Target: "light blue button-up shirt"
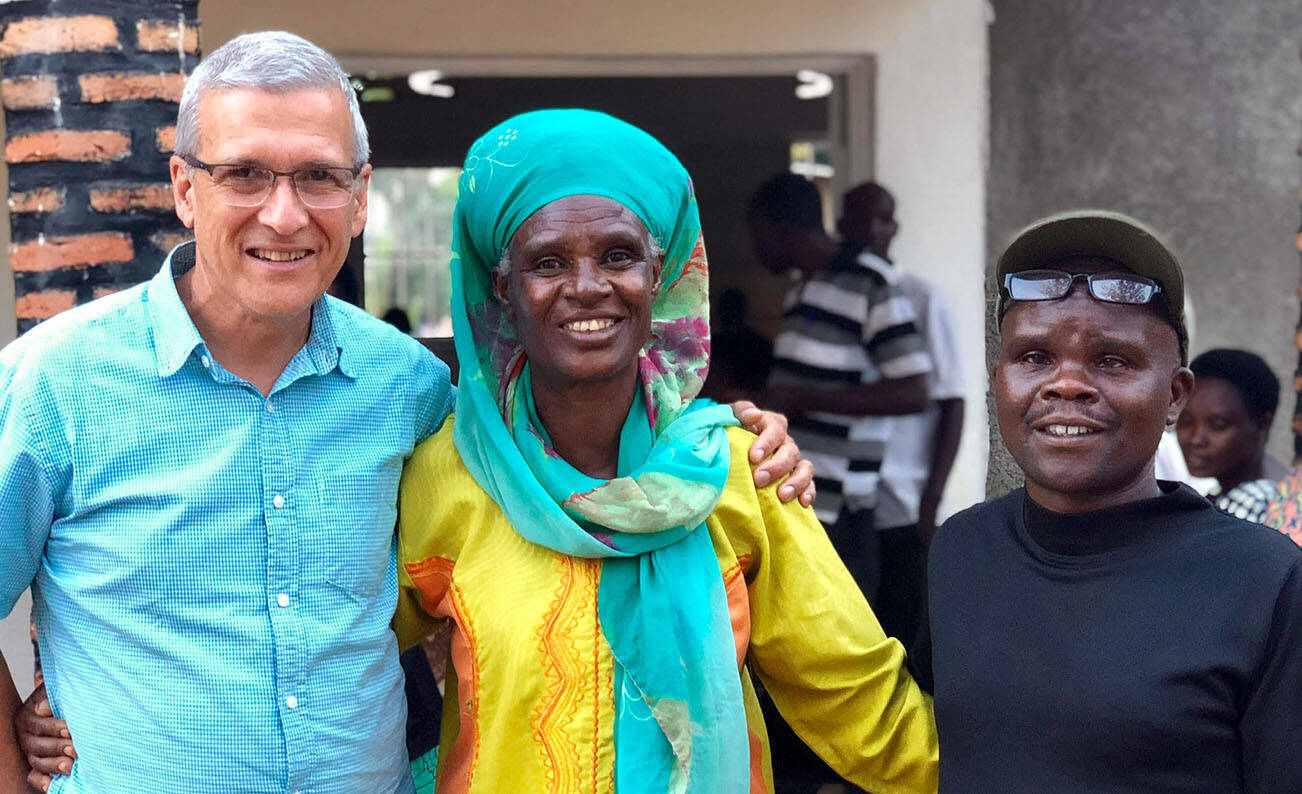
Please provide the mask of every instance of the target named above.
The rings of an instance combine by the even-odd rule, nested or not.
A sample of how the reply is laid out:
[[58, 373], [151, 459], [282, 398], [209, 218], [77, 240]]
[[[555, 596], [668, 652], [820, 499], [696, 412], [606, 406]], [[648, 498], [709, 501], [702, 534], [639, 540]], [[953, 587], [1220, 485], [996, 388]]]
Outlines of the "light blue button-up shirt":
[[71, 775], [54, 781], [55, 794], [158, 791], [382, 794], [411, 791], [404, 740], [406, 708], [395, 640], [389, 626], [397, 595], [393, 534], [400, 467], [415, 445], [437, 429], [454, 404], [447, 368], [416, 342], [333, 297], [315, 303], [310, 338], [285, 369], [268, 398], [214, 361], [179, 298], [173, 279], [193, 264], [193, 246], [178, 247], [151, 282], [65, 313], [32, 330], [0, 352], [0, 614], [7, 614], [30, 583], [48, 692], [55, 712], [67, 721], [79, 755]]

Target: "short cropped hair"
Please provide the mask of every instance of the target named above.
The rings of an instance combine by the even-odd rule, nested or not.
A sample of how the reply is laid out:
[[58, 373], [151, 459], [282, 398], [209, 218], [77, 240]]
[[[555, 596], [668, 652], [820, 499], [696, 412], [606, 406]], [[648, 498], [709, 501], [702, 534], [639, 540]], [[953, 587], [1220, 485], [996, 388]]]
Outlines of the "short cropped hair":
[[782, 172], [765, 181], [752, 197], [748, 210], [748, 218], [804, 229], [821, 229], [823, 225], [821, 200], [818, 192], [812, 183], [797, 174]]
[[857, 186], [851, 189], [844, 194], [842, 202], [842, 216], [846, 216], [873, 211], [882, 199], [887, 199], [893, 202], [894, 198], [889, 191], [878, 183], [870, 181]]
[[353, 126], [353, 166], [361, 166], [369, 160], [370, 152], [368, 136], [355, 91], [338, 61], [326, 51], [298, 35], [282, 31], [266, 31], [240, 35], [210, 53], [188, 78], [179, 104], [174, 149], [177, 154], [194, 155], [199, 139], [199, 100], [205, 90], [256, 89], [277, 93], [286, 93], [307, 89], [338, 89], [348, 104]]
[[1220, 348], [1207, 351], [1194, 358], [1189, 367], [1197, 378], [1216, 378], [1227, 382], [1238, 390], [1249, 413], [1256, 418], [1274, 414], [1278, 406], [1280, 384], [1278, 379], [1261, 357], [1245, 350]]

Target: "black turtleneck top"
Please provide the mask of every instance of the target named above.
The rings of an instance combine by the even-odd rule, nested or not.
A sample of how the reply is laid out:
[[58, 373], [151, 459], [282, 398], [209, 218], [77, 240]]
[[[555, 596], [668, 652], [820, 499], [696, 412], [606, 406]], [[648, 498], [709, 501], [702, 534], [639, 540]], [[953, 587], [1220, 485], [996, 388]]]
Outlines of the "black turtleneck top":
[[929, 627], [916, 650], [919, 680], [933, 688], [940, 736], [941, 794], [1090, 792], [1248, 794], [1302, 793], [1302, 550], [1276, 531], [1225, 515], [1187, 487], [1162, 482], [1162, 496], [1085, 514], [1060, 515], [1038, 506], [1021, 490], [960, 513], [945, 523], [932, 544], [929, 563]]

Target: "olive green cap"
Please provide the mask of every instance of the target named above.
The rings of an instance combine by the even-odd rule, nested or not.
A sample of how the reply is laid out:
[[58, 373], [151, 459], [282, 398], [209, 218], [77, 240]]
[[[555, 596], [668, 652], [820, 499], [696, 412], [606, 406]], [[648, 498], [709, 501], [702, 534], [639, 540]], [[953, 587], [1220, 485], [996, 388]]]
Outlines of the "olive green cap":
[[1184, 318], [1184, 276], [1176, 256], [1157, 234], [1139, 221], [1121, 213], [1104, 210], [1085, 209], [1065, 212], [1037, 220], [1018, 233], [1000, 256], [996, 266], [996, 287], [1000, 290], [999, 310], [1002, 317], [1004, 305], [1003, 283], [1007, 274], [1052, 267], [1058, 260], [1075, 256], [1096, 256], [1112, 260], [1134, 273], [1152, 279], [1162, 287], [1158, 296], [1167, 319], [1178, 334], [1183, 358], [1187, 347], [1187, 335]]

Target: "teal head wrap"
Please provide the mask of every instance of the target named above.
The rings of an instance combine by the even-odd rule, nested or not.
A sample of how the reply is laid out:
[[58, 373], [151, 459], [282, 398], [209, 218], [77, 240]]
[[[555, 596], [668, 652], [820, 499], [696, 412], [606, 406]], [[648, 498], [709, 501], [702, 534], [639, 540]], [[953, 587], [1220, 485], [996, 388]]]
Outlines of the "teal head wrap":
[[[452, 314], [460, 377], [454, 438], [465, 465], [525, 539], [563, 554], [604, 559], [597, 603], [602, 629], [615, 659], [616, 783], [619, 790], [714, 793], [749, 790], [749, 751], [735, 649], [720, 570], [704, 520], [714, 508], [727, 478], [729, 458], [724, 426], [736, 423], [729, 409], [695, 399], [708, 369], [708, 271], [692, 181], [676, 158], [648, 133], [608, 115], [585, 110], [546, 110], [519, 115], [495, 127], [473, 144], [467, 156], [454, 217]], [[542, 206], [574, 194], [611, 198], [636, 214], [665, 252], [660, 291], [652, 306], [652, 335], [639, 354], [640, 387], [622, 431], [616, 477], [607, 481], [587, 477], [551, 451], [533, 409], [527, 356], [513, 325], [493, 295], [491, 274], [520, 225]]]

